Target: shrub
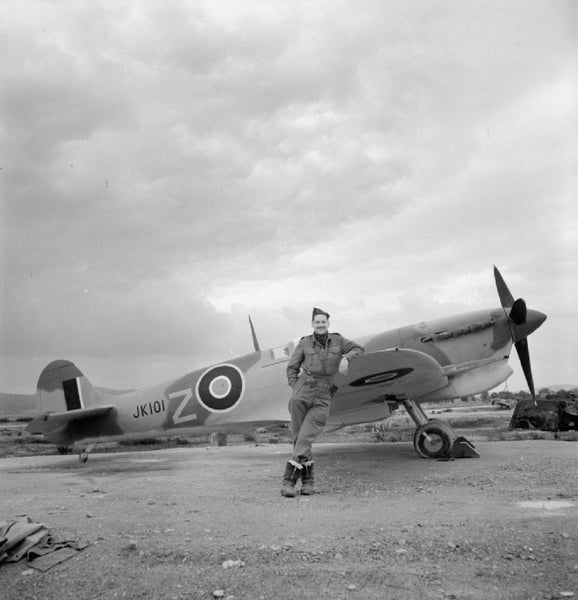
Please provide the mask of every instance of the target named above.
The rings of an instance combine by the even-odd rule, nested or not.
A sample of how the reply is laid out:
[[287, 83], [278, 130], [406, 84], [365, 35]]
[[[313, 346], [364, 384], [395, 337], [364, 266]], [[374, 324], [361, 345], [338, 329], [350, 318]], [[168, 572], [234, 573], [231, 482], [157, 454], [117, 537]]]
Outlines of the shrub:
[[153, 445], [157, 445], [162, 443], [165, 441], [158, 438], [142, 438], [140, 439], [132, 439], [122, 440], [118, 443], [123, 446], [138, 446], [142, 445], [144, 446]]

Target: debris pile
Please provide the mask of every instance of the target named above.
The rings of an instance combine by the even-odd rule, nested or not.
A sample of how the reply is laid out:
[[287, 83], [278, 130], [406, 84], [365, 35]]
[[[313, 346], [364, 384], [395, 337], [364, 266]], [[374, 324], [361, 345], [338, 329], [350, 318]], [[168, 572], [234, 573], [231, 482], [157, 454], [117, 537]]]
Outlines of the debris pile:
[[536, 429], [544, 431], [559, 431], [578, 430], [578, 403], [575, 398], [567, 398], [563, 399], [539, 399], [535, 402], [532, 400], [522, 400], [517, 403], [509, 425], [509, 429]]

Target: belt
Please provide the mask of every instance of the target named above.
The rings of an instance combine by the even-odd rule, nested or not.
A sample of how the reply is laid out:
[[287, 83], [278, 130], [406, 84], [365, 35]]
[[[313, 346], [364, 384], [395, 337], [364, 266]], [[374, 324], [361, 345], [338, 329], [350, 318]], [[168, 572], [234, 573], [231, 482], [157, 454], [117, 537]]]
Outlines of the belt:
[[310, 372], [308, 369], [303, 368], [304, 373], [310, 377], [321, 380], [331, 383], [333, 379], [333, 375], [325, 374], [318, 374]]

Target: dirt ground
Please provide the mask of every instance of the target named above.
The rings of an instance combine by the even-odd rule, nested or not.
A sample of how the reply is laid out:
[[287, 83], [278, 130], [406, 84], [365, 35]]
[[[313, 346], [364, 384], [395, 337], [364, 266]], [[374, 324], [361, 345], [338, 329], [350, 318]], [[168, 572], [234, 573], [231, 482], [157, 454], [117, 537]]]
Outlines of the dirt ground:
[[291, 452], [288, 443], [215, 447], [189, 447], [151, 451], [93, 455], [83, 466], [74, 455], [17, 457], [0, 459], [0, 521], [26, 515], [45, 524], [57, 539], [87, 540], [91, 545], [68, 560], [41, 574], [24, 561], [0, 566], [0, 596], [3, 600], [50, 599], [135, 598], [192, 600], [219, 597], [231, 599], [468, 599], [524, 600], [578, 596], [578, 518], [577, 444], [550, 440], [475, 443], [482, 458], [447, 462], [419, 459], [410, 444], [338, 443], [316, 445], [317, 495], [287, 499], [279, 494], [282, 470]]

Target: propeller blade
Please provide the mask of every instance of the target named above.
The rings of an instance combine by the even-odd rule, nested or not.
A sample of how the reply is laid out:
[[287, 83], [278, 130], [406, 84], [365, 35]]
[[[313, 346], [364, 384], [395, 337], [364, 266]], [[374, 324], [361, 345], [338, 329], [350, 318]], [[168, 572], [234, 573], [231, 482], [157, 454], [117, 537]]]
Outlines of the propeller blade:
[[503, 308], [512, 307], [514, 303], [514, 299], [509, 289], [496, 266], [494, 264], [494, 275], [497, 289], [501, 304]]
[[509, 316], [516, 325], [520, 325], [526, 323], [527, 317], [527, 309], [525, 301], [521, 298], [519, 298], [514, 301]]
[[528, 344], [526, 337], [514, 343], [516, 348], [528, 387], [532, 397], [535, 402], [535, 391], [531, 368]]

